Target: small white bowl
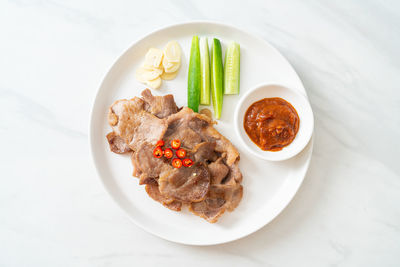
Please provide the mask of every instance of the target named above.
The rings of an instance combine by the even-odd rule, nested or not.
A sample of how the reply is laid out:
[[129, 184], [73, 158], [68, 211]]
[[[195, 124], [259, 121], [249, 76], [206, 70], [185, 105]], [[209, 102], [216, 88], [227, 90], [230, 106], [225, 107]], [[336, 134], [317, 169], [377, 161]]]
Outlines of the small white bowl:
[[[313, 133], [314, 125], [314, 119], [311, 107], [305, 95], [295, 90], [289, 88], [282, 85], [272, 83], [259, 85], [245, 93], [245, 95], [241, 98], [235, 111], [234, 119], [236, 132], [244, 145], [249, 152], [258, 157], [265, 160], [276, 161], [282, 161], [290, 158], [302, 151], [309, 141]], [[279, 151], [264, 151], [255, 144], [248, 136], [244, 128], [244, 117], [247, 110], [253, 103], [264, 98], [270, 98], [274, 97], [279, 97], [290, 103], [296, 110], [300, 119], [299, 128], [293, 142]]]

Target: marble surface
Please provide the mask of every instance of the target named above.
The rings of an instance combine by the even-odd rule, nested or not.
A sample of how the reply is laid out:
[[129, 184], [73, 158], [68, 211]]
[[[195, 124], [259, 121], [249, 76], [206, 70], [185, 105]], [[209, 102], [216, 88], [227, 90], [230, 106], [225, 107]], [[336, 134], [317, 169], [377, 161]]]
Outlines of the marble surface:
[[[229, 5], [214, 0], [200, 1], [62, 1], [16, 0], [0, 2], [0, 123], [0, 178], [0, 266], [288, 266], [400, 266], [400, 140], [400, 52], [400, 5], [398, 1], [230, 1]], [[291, 203], [274, 221], [251, 236], [228, 244], [209, 247], [184, 246], [165, 241], [145, 232], [131, 223], [105, 192], [96, 174], [89, 154], [88, 135], [89, 112], [97, 89], [103, 77], [118, 55], [135, 40], [149, 31], [168, 24], [192, 20], [214, 20], [236, 25], [264, 38], [279, 49], [295, 67], [307, 89], [316, 119], [314, 152], [310, 168], [303, 185]]]

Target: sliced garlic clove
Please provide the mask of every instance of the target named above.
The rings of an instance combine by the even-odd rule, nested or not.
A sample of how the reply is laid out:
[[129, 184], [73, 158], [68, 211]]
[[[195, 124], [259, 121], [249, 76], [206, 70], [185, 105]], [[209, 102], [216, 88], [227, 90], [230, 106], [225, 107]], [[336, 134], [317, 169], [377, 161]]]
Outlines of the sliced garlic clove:
[[161, 64], [163, 59], [163, 51], [159, 49], [155, 48], [150, 48], [147, 53], [146, 52], [144, 66], [149, 67], [156, 68], [160, 67]]
[[164, 80], [173, 80], [178, 75], [178, 71], [170, 73], [164, 72], [160, 77]]
[[164, 69], [165, 73], [172, 73], [178, 71], [180, 67], [180, 62], [176, 62], [176, 63], [169, 62], [167, 66], [169, 67], [166, 68], [165, 66]]
[[163, 72], [163, 68], [153, 68], [141, 67], [137, 69], [136, 74], [136, 79], [141, 82], [144, 83], [149, 80], [153, 80], [159, 77]]
[[153, 89], [157, 89], [161, 86], [162, 82], [162, 79], [159, 77], [153, 80], [149, 80], [145, 82], [146, 85]]
[[166, 57], [169, 62], [180, 62], [181, 56], [181, 49], [177, 41], [172, 41], [168, 42], [164, 49], [164, 57]]
[[169, 61], [168, 60], [166, 57], [164, 57], [162, 63], [162, 67], [163, 65], [164, 70], [173, 67], [173, 64], [175, 64]]
[[158, 74], [159, 77], [164, 71], [164, 68], [161, 66], [157, 68], [151, 68], [151, 70], [157, 74]]

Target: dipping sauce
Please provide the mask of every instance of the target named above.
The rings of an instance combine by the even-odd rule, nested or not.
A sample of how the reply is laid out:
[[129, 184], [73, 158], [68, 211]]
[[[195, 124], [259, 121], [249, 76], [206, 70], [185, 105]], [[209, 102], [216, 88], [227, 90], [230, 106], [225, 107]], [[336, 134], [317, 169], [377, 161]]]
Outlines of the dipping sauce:
[[288, 102], [281, 98], [265, 98], [253, 103], [248, 109], [245, 114], [244, 121], [244, 129], [252, 141], [263, 150], [268, 151], [278, 151], [292, 142], [298, 132], [300, 119], [294, 107]]

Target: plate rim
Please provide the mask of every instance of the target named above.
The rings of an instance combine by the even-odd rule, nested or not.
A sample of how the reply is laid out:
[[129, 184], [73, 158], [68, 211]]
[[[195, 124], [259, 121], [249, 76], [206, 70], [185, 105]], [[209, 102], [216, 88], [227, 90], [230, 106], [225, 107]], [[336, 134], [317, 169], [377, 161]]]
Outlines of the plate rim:
[[116, 64], [122, 59], [133, 46], [142, 40], [152, 35], [165, 30], [179, 26], [201, 24], [216, 25], [233, 29], [246, 34], [256, 39], [266, 45], [280, 55], [282, 59], [288, 64], [296, 76], [303, 88], [306, 97], [309, 103], [308, 96], [302, 81], [292, 65], [280, 52], [280, 51], [264, 39], [249, 31], [235, 25], [211, 20], [192, 20], [182, 22], [169, 24], [155, 29], [134, 39], [130, 45], [122, 52], [116, 58], [103, 76], [100, 83], [97, 87], [96, 93], [92, 101], [89, 116], [89, 132], [88, 136], [90, 155], [98, 177], [101, 182], [103, 189], [112, 200], [117, 207], [137, 226], [147, 232], [155, 236], [171, 242], [188, 245], [199, 246], [210, 246], [228, 243], [238, 240], [255, 233], [275, 220], [294, 198], [303, 182], [308, 171], [313, 152], [314, 138], [314, 131], [309, 142], [303, 150], [310, 146], [310, 154], [303, 166], [305, 167], [301, 178], [295, 186], [294, 194], [290, 196], [282, 206], [274, 211], [270, 219], [264, 222], [250, 231], [244, 233], [221, 241], [211, 242], [187, 242], [168, 237], [162, 234], [154, 232], [152, 229], [133, 219], [127, 211], [119, 202], [106, 184], [95, 157], [94, 146], [94, 110], [104, 83]]

